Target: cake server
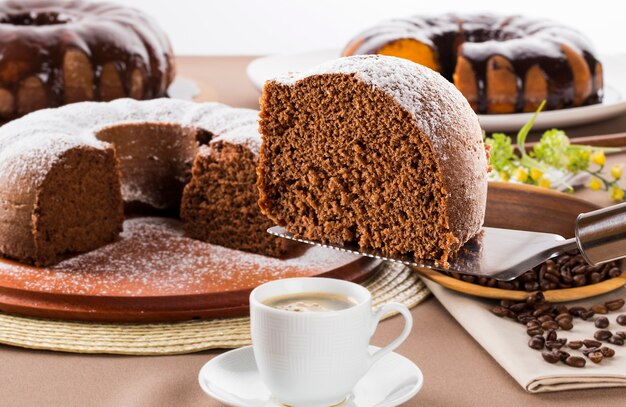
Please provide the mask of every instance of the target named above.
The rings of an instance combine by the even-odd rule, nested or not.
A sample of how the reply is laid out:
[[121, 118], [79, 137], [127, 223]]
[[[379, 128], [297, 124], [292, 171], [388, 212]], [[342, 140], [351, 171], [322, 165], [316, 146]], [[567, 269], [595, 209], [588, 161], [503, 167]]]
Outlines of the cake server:
[[626, 203], [620, 204], [579, 215], [576, 221], [575, 237], [568, 239], [555, 234], [486, 227], [482, 228], [481, 232], [467, 243], [449, 260], [447, 265], [425, 259], [416, 259], [411, 255], [389, 256], [378, 250], [361, 248], [356, 245], [334, 245], [296, 238], [282, 227], [276, 226], [268, 229], [269, 233], [279, 237], [305, 243], [378, 259], [401, 263], [410, 266], [491, 278], [502, 281], [510, 281], [543, 262], [566, 251], [578, 249], [589, 264], [597, 265], [626, 257]]

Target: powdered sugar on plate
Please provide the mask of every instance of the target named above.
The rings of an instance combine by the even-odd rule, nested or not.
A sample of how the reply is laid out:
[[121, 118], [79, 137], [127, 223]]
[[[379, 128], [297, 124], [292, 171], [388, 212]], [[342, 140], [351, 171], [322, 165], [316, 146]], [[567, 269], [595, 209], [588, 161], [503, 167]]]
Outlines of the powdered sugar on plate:
[[277, 259], [235, 250], [194, 240], [184, 236], [182, 225], [178, 220], [162, 218], [133, 218], [125, 221], [124, 230], [117, 241], [94, 251], [72, 257], [50, 268], [35, 268], [8, 261], [0, 260], [0, 286], [43, 293], [113, 297], [143, 297], [204, 294], [211, 295], [252, 288], [263, 282], [281, 278], [316, 275], [336, 269], [357, 260], [358, 256], [341, 253], [317, 247], [295, 247], [292, 257], [287, 259]]

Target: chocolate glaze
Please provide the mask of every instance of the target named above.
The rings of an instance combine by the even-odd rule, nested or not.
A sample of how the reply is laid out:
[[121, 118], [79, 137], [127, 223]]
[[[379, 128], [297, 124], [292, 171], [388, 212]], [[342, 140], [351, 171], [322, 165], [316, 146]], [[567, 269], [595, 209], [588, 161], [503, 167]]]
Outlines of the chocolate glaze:
[[[47, 0], [49, 1], [7, 1], [0, 3], [0, 87], [9, 91], [16, 97], [18, 88], [25, 79], [34, 76], [43, 82], [46, 93], [46, 106], [52, 107], [64, 104], [63, 62], [66, 51], [73, 49], [84, 51], [91, 63], [94, 77], [93, 90], [95, 100], [101, 100], [100, 85], [103, 66], [108, 63], [114, 64], [122, 81], [124, 94], [130, 96], [132, 73], [136, 68], [142, 74], [143, 90], [140, 99], [149, 99], [164, 96], [175, 74], [172, 49], [167, 37], [154, 20], [137, 10], [119, 5], [101, 2]], [[18, 114], [15, 108], [11, 114], [3, 116], [4, 120], [15, 118]]]
[[450, 13], [439, 16], [398, 19], [384, 22], [361, 33], [345, 48], [349, 50], [354, 43], [361, 42], [351, 54], [375, 54], [388, 43], [400, 39], [414, 39], [430, 47], [436, 54], [442, 76], [453, 82], [453, 75], [458, 57], [463, 57], [470, 63], [475, 74], [478, 90], [478, 113], [485, 113], [487, 109], [486, 83], [489, 59], [496, 54], [502, 56], [511, 62], [517, 81], [516, 112], [524, 111], [524, 87], [528, 70], [537, 64], [545, 74], [548, 88], [547, 110], [574, 106], [574, 81], [572, 69], [561, 47], [564, 43], [583, 56], [591, 72], [592, 93], [583, 101], [583, 105], [600, 103], [604, 90], [596, 88], [596, 66], [599, 62], [590, 43], [580, 32], [551, 21], [528, 18], [523, 16], [471, 15], [459, 15]]

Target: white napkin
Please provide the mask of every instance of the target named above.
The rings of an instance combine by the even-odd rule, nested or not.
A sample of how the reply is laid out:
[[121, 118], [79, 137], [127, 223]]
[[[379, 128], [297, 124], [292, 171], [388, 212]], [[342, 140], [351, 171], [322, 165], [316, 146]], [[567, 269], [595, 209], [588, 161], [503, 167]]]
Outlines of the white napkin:
[[[587, 363], [584, 368], [570, 367], [561, 362], [550, 364], [544, 361], [541, 352], [527, 347], [529, 338], [525, 326], [507, 318], [499, 318], [489, 311], [499, 301], [480, 299], [455, 292], [442, 287], [435, 283], [425, 279], [426, 285], [449, 312], [480, 345], [524, 388], [529, 392], [534, 393], [579, 389], [626, 386], [626, 346], [605, 345], [616, 351], [614, 358], [606, 358], [599, 364], [595, 364], [585, 357]], [[569, 340], [593, 339], [593, 333], [598, 329], [593, 325], [593, 317], [587, 321], [575, 318], [572, 331], [557, 331], [559, 337], [565, 337]], [[574, 305], [588, 306], [619, 298], [626, 298], [626, 287], [613, 292], [586, 300], [567, 303], [568, 308]], [[607, 329], [613, 331], [625, 331], [626, 327], [618, 325], [615, 321], [617, 314], [626, 313], [625, 307], [620, 310], [606, 315], [611, 323]], [[562, 349], [573, 355], [583, 356], [580, 350], [571, 350], [566, 346]]]

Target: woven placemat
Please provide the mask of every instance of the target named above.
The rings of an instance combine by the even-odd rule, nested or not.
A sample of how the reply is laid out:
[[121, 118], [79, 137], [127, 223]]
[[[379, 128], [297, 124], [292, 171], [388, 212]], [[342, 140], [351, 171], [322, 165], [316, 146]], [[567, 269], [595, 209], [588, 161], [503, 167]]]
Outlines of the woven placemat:
[[[235, 348], [250, 345], [249, 317], [170, 323], [135, 324], [115, 324], [72, 322], [33, 318], [4, 314], [0, 314], [0, 343], [19, 347], [78, 353], [97, 353], [139, 355], [161, 355], [189, 353], [216, 348]], [[374, 310], [389, 302], [398, 302], [412, 307], [418, 304], [431, 293], [415, 272], [399, 264], [382, 263], [368, 280], [362, 283], [372, 294]]]

